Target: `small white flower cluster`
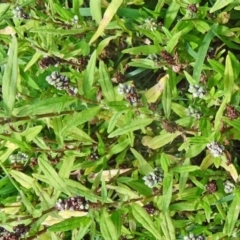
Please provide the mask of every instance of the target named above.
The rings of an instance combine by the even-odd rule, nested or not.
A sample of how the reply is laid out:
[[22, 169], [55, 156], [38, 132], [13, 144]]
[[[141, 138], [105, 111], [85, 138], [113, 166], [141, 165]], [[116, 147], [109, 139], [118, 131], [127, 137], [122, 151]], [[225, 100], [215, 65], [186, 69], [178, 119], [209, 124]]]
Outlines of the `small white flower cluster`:
[[202, 114], [200, 113], [202, 112], [197, 111], [197, 110], [190, 106], [186, 109], [186, 111], [187, 115], [196, 119], [200, 119]]
[[235, 185], [231, 182], [228, 180], [224, 183], [224, 189], [225, 193], [229, 194], [232, 193], [235, 188]]
[[222, 155], [224, 150], [224, 147], [218, 143], [216, 142], [212, 142], [208, 144], [207, 143], [207, 148], [208, 148], [210, 152], [214, 157], [218, 157]]
[[89, 209], [89, 205], [85, 198], [78, 196], [74, 197], [71, 197], [67, 199], [61, 200], [63, 199], [59, 199], [56, 204], [55, 206], [58, 211], [63, 211], [67, 210], [72, 211], [88, 211]]
[[77, 93], [77, 88], [74, 87], [70, 85], [70, 83], [69, 79], [65, 76], [61, 75], [59, 72], [55, 71], [56, 72], [52, 72], [52, 74], [46, 77], [46, 81], [51, 85], [53, 85], [56, 89], [61, 90], [66, 90], [69, 94], [70, 95], [76, 95]]
[[143, 177], [143, 178], [145, 185], [146, 185], [151, 188], [155, 187], [157, 184], [163, 182], [164, 177], [164, 173], [162, 169], [158, 167], [154, 169], [154, 171], [149, 173], [149, 175]]
[[202, 86], [198, 85], [190, 85], [188, 90], [191, 94], [192, 92], [193, 98], [198, 98], [196, 97], [200, 98], [203, 98], [205, 96], [206, 92]]
[[19, 162], [23, 163], [26, 162], [29, 158], [30, 157], [26, 154], [21, 152], [16, 153], [18, 154], [13, 154], [9, 156], [9, 159], [12, 164], [15, 163], [21, 163]]
[[77, 25], [78, 24], [78, 20], [79, 20], [77, 15], [74, 15], [74, 16], [71, 21], [72, 25]]
[[156, 21], [152, 18], [148, 18], [146, 19], [145, 19], [140, 27], [144, 29], [146, 29], [152, 31], [156, 31], [157, 29], [157, 25]]
[[191, 232], [188, 236], [184, 236], [183, 240], [205, 240], [206, 238], [204, 236], [200, 235], [196, 236], [192, 233]]
[[133, 84], [129, 85], [125, 84], [119, 84], [118, 91], [120, 94], [124, 95], [125, 99], [132, 105], [137, 105], [138, 101], [139, 101], [139, 97], [136, 89], [134, 85]]
[[29, 17], [29, 15], [24, 11], [22, 7], [18, 6], [16, 6], [12, 11], [13, 14], [15, 18], [22, 19], [28, 19]]

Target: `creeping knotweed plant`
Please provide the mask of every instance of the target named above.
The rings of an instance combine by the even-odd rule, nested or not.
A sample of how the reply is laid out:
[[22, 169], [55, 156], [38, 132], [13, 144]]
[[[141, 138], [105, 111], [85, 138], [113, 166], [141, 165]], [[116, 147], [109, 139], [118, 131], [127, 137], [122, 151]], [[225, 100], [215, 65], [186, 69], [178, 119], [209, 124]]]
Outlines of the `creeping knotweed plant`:
[[66, 89], [69, 95], [74, 96], [78, 93], [78, 89], [77, 88], [73, 86], [70, 86]]
[[197, 110], [190, 106], [186, 109], [186, 113], [187, 115], [196, 119], [200, 119], [202, 114]]
[[0, 229], [0, 234], [1, 238], [0, 239], [7, 240], [13, 240], [24, 239], [28, 233], [29, 229], [29, 226], [27, 226], [23, 224], [20, 224], [14, 227], [13, 228], [13, 232], [10, 232], [6, 230], [3, 228]]
[[163, 182], [164, 177], [164, 173], [162, 169], [158, 167], [156, 168], [155, 168], [153, 172], [151, 172], [146, 176], [143, 177], [144, 182], [148, 187], [152, 188], [156, 186], [160, 183]]
[[198, 85], [190, 85], [188, 90], [191, 94], [192, 93], [193, 98], [197, 98], [197, 97], [199, 98], [203, 98], [205, 96], [206, 92], [202, 86]]
[[235, 188], [235, 185], [231, 182], [228, 180], [224, 183], [224, 189], [225, 193], [229, 194], [232, 193]]
[[134, 84], [129, 85], [125, 84], [119, 84], [118, 91], [120, 94], [124, 95], [125, 98], [130, 104], [135, 106], [139, 102], [139, 98], [140, 99], [137, 91], [134, 85]]
[[45, 69], [52, 65], [52, 66], [56, 66], [58, 65], [58, 61], [53, 57], [49, 56], [46, 56], [44, 57], [40, 60], [38, 64], [39, 64], [39, 66], [43, 69]]
[[55, 71], [54, 73], [53, 71], [51, 75], [46, 77], [46, 81], [51, 85], [53, 85], [56, 89], [60, 90], [67, 89], [69, 86], [69, 80], [66, 76], [62, 75], [58, 72]]
[[15, 18], [22, 19], [28, 19], [29, 17], [29, 15], [25, 12], [23, 8], [19, 6], [16, 6], [12, 11]]
[[55, 206], [57, 210], [62, 211], [68, 210], [73, 211], [88, 211], [89, 207], [88, 201], [83, 197], [77, 196], [75, 197], [71, 197], [67, 199], [61, 200], [63, 199], [59, 199], [56, 204], [56, 206]]
[[66, 76], [62, 75], [58, 72], [54, 71], [56, 72], [52, 72], [52, 74], [46, 77], [46, 81], [51, 85], [53, 85], [56, 89], [61, 90], [65, 90], [67, 91], [69, 95], [73, 96], [77, 94], [78, 89], [70, 85], [70, 81], [69, 80]]
[[29, 158], [30, 157], [26, 154], [21, 152], [16, 153], [18, 154], [13, 154], [9, 156], [9, 159], [11, 163], [17, 163], [21, 162], [22, 163], [26, 162]]
[[78, 20], [79, 20], [77, 15], [74, 15], [74, 16], [71, 21], [73, 25], [77, 25], [78, 24]]
[[212, 181], [208, 183], [205, 187], [206, 187], [206, 191], [211, 194], [212, 194], [218, 190], [217, 185], [215, 181]]
[[152, 18], [148, 18], [144, 20], [140, 27], [147, 30], [153, 31], [157, 30], [157, 25], [156, 21]]
[[207, 147], [212, 155], [212, 156], [217, 157], [221, 156], [223, 154], [224, 148], [223, 146], [216, 142], [212, 142], [208, 144], [207, 143]]
[[205, 240], [206, 238], [204, 236], [200, 235], [196, 236], [192, 233], [191, 232], [188, 236], [184, 236], [183, 240]]

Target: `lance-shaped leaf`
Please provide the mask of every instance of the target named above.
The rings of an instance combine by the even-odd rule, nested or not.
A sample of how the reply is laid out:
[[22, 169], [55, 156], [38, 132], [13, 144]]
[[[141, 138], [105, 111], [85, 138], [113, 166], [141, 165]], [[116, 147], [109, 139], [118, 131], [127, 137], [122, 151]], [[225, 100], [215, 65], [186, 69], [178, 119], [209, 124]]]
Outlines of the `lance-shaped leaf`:
[[157, 101], [159, 97], [162, 93], [163, 92], [166, 80], [168, 80], [169, 76], [170, 75], [166, 75], [160, 79], [158, 83], [146, 91], [145, 96], [147, 100], [148, 103], [153, 103]]
[[67, 219], [59, 223], [55, 224], [47, 229], [50, 231], [58, 232], [61, 231], [61, 232], [66, 231], [73, 230], [73, 229], [81, 227], [83, 224], [83, 226], [88, 224], [91, 220], [89, 217], [74, 217]]
[[14, 35], [13, 37], [9, 47], [9, 56], [7, 64], [5, 67], [5, 69], [2, 81], [2, 89], [3, 105], [9, 117], [12, 113], [15, 101], [17, 84], [18, 72], [18, 44], [17, 39]]
[[134, 202], [131, 206], [132, 208], [132, 212], [135, 219], [146, 229], [150, 232], [152, 233], [156, 240], [157, 239], [162, 239], [162, 237], [159, 230], [155, 228], [155, 226], [152, 221], [152, 220], [145, 210], [142, 207], [135, 203]]
[[94, 82], [94, 78], [96, 63], [96, 52], [95, 50], [92, 54], [87, 66], [87, 67], [84, 73], [83, 82], [83, 88], [84, 96], [88, 98], [91, 97], [91, 88]]
[[165, 212], [167, 213], [161, 213], [160, 215], [161, 221], [162, 219], [161, 224], [161, 228], [165, 237], [165, 239], [169, 239], [174, 240], [176, 239], [175, 233], [175, 229], [169, 212]]
[[148, 136], [144, 137], [142, 140], [143, 145], [146, 146], [150, 147], [152, 149], [156, 149], [166, 145], [167, 144], [171, 142], [178, 136], [182, 133], [178, 131], [174, 133], [169, 133], [167, 132], [155, 137], [150, 139], [150, 137], [148, 140]]
[[91, 44], [103, 33], [105, 29], [112, 19], [114, 15], [117, 11], [118, 9], [121, 5], [123, 1], [124, 0], [112, 0], [110, 4], [108, 6], [101, 21], [100, 20], [99, 26], [96, 32], [91, 39], [89, 43], [90, 44]]
[[113, 86], [111, 81], [106, 67], [102, 60], [101, 62], [100, 60], [100, 65], [99, 69], [100, 77], [98, 81], [100, 83], [103, 94], [105, 96], [106, 100], [110, 102], [115, 100], [115, 94]]
[[98, 113], [100, 109], [100, 107], [94, 107], [92, 108], [86, 109], [79, 113], [77, 113], [71, 116], [67, 116], [65, 120], [64, 118], [64, 122], [65, 124], [63, 128], [62, 129], [61, 134], [63, 137], [65, 133], [69, 131], [70, 131], [77, 126], [89, 121], [93, 119]]
[[100, 218], [100, 226], [101, 232], [104, 238], [105, 239], [110, 240], [114, 240], [119, 239], [118, 236], [116, 228], [109, 215], [105, 209], [104, 208]]
[[153, 120], [154, 119], [147, 119], [139, 119], [133, 120], [130, 124], [124, 125], [125, 126], [119, 128], [112, 132], [109, 136], [109, 138], [113, 138], [113, 137], [117, 136], [131, 132], [138, 130], [145, 127], [150, 124]]

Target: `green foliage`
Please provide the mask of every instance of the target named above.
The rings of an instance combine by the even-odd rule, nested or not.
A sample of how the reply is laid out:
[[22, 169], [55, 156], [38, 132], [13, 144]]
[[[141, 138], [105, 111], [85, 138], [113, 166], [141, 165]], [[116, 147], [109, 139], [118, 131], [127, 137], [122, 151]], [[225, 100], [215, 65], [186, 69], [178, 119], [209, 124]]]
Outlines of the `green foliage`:
[[10, 1], [0, 2], [0, 81], [2, 92], [0, 117], [0, 239], [114, 239], [166, 240], [183, 239], [240, 239], [239, 205], [240, 195], [239, 185], [240, 101], [239, 39], [240, 33], [239, 1], [229, 0], [204, 1], [130, 0], [74, 0]]

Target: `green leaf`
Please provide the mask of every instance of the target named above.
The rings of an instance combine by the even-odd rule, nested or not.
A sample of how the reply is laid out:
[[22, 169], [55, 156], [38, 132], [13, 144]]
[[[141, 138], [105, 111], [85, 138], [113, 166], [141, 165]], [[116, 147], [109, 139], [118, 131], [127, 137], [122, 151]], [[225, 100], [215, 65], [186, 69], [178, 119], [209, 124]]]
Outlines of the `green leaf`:
[[130, 143], [129, 140], [130, 139], [125, 139], [125, 140], [120, 142], [117, 144], [116, 144], [110, 149], [109, 154], [116, 154], [121, 152], [128, 147]]
[[222, 8], [223, 8], [228, 5], [234, 2], [234, 0], [226, 0], [224, 1], [220, 0], [216, 0], [216, 1], [210, 10], [210, 13], [212, 13]]
[[128, 65], [130, 66], [142, 68], [151, 69], [157, 69], [159, 68], [158, 64], [154, 61], [150, 59], [132, 59], [132, 63], [131, 61]]
[[66, 184], [62, 178], [60, 178], [60, 177], [54, 169], [43, 157], [39, 157], [38, 160], [39, 166], [42, 171], [47, 178], [47, 183], [51, 186], [55, 187], [57, 191], [58, 190], [59, 190], [69, 195], [70, 196], [71, 194], [68, 189]]
[[204, 148], [205, 150], [206, 146], [206, 143], [204, 144], [194, 144], [189, 147], [189, 149], [187, 149], [186, 153], [186, 157], [189, 158], [195, 157], [196, 156], [202, 152]]
[[228, 212], [226, 220], [224, 227], [223, 232], [229, 236], [229, 237], [232, 236], [234, 229], [236, 222], [237, 224], [239, 214], [240, 212], [240, 208], [239, 204], [240, 200], [240, 193], [238, 192], [236, 192], [236, 194], [229, 208], [228, 207]]
[[25, 105], [22, 107], [14, 109], [13, 114], [19, 117], [24, 116], [33, 116], [42, 114], [53, 113], [58, 113], [60, 112], [71, 104], [77, 100], [67, 96], [61, 96], [63, 97], [46, 98], [48, 99], [41, 100], [37, 100], [30, 105]]
[[173, 169], [174, 172], [182, 173], [193, 172], [193, 171], [200, 170], [200, 167], [198, 166], [194, 166], [191, 165], [187, 166], [178, 166], [174, 168]]
[[98, 81], [101, 87], [103, 94], [108, 102], [115, 101], [115, 94], [113, 86], [111, 81], [106, 67], [102, 60], [101, 62], [100, 60], [99, 73], [100, 73], [100, 77]]
[[161, 237], [159, 230], [155, 228], [155, 226], [150, 217], [147, 213], [142, 207], [135, 203], [134, 203], [132, 204], [131, 205], [132, 209], [132, 213], [135, 219], [146, 229], [153, 234], [153, 236], [157, 239], [162, 239], [162, 235]]
[[91, 91], [90, 91], [94, 82], [94, 78], [96, 62], [97, 53], [96, 50], [92, 53], [90, 60], [89, 59], [87, 67], [84, 73], [83, 82], [83, 92], [85, 97], [89, 98], [91, 95]]
[[121, 209], [120, 209], [116, 211], [112, 214], [111, 218], [116, 228], [118, 237], [118, 239], [121, 234], [122, 222], [123, 222], [122, 218]]
[[190, 84], [192, 85], [197, 84], [196, 78], [195, 80], [187, 71], [184, 71], [185, 76], [187, 80], [189, 83]]
[[172, 95], [172, 93], [170, 85], [170, 79], [169, 79], [165, 82], [164, 87], [162, 99], [163, 108], [166, 118], [169, 119], [171, 112]]
[[204, 21], [200, 20], [195, 20], [195, 25], [197, 30], [203, 34], [208, 31], [210, 30], [210, 26]]
[[234, 72], [231, 60], [229, 53], [226, 58], [225, 64], [224, 79], [224, 90], [226, 91], [230, 91], [231, 93], [234, 87]]
[[99, 0], [90, 0], [90, 9], [92, 17], [96, 22], [97, 23], [99, 24], [102, 18], [101, 5], [101, 1]]
[[171, 142], [182, 133], [180, 132], [171, 133], [165, 132], [167, 133], [164, 133], [158, 136], [154, 137], [148, 141], [144, 143], [144, 145], [150, 147], [152, 149], [157, 149], [162, 147]]
[[125, 112], [115, 112], [112, 116], [110, 120], [109, 119], [109, 124], [107, 129], [107, 133], [108, 133], [112, 132], [117, 124], [117, 123], [119, 119], [123, 114]]
[[156, 46], [154, 45], [150, 45], [144, 46], [145, 45], [137, 47], [136, 47], [125, 49], [121, 52], [124, 53], [135, 55], [137, 54], [146, 55], [159, 53], [160, 49]]
[[[180, 194], [184, 191], [186, 184], [188, 180], [188, 178], [189, 172], [185, 172], [185, 171], [181, 173], [180, 172], [179, 185], [179, 192]], [[190, 165], [190, 159], [188, 158], [186, 158], [182, 166], [183, 167], [189, 167]], [[175, 171], [175, 169], [172, 170]]]
[[139, 163], [139, 166], [141, 170], [144, 175], [148, 175], [151, 172], [153, 172], [153, 169], [149, 163], [144, 159], [142, 155], [135, 150], [135, 149], [132, 148], [130, 149], [133, 154]]
[[106, 210], [107, 209], [103, 209], [102, 213], [100, 217], [100, 229], [104, 239], [109, 240], [114, 240], [118, 239], [118, 236], [116, 228], [109, 215]]
[[34, 207], [27, 197], [24, 193], [23, 191], [19, 191], [19, 193], [21, 197], [21, 201], [24, 205], [29, 213], [31, 214], [33, 213], [35, 209]]
[[91, 219], [88, 217], [74, 217], [67, 219], [59, 223], [53, 225], [48, 228], [49, 231], [56, 232], [61, 232], [68, 231], [72, 230], [76, 228], [80, 228], [82, 226], [89, 224], [90, 221], [91, 223]]
[[101, 21], [100, 20], [99, 26], [97, 30], [91, 39], [89, 43], [90, 45], [103, 33], [105, 29], [112, 19], [113, 17], [116, 13], [118, 9], [121, 5], [123, 1], [124, 0], [112, 0], [110, 4], [108, 6]]
[[0, 5], [0, 22], [2, 19], [1, 18], [3, 17], [10, 7], [11, 5], [7, 3], [3, 3], [1, 4]]
[[168, 210], [169, 206], [171, 202], [172, 194], [173, 190], [172, 189], [173, 181], [173, 177], [171, 173], [168, 173], [167, 176], [164, 176], [163, 185], [163, 198], [162, 202], [163, 200], [162, 209], [163, 213], [166, 213]]
[[61, 131], [63, 127], [62, 118], [63, 117], [55, 117], [57, 118], [53, 118], [51, 122], [52, 122], [52, 127], [56, 136], [56, 140], [60, 146], [63, 146], [63, 138], [61, 134]]
[[211, 154], [208, 154], [203, 160], [200, 166], [201, 170], [206, 170], [209, 166], [213, 164], [215, 159]]
[[130, 181], [132, 182], [128, 182], [125, 184], [129, 186], [140, 194], [144, 196], [148, 196], [152, 195], [152, 189], [151, 189], [143, 183], [139, 181]]
[[165, 88], [165, 85], [166, 81], [169, 81], [169, 75], [167, 74], [159, 80], [157, 84], [156, 84], [145, 92], [145, 96], [148, 103], [152, 103], [156, 102], [162, 93]]
[[222, 119], [223, 114], [225, 109], [226, 109], [227, 104], [230, 102], [231, 96], [230, 94], [226, 94], [216, 114], [215, 118], [214, 127], [215, 131], [219, 131]]
[[37, 126], [29, 128], [20, 135], [25, 137], [27, 142], [31, 142], [41, 131], [43, 127], [44, 126]]
[[85, 28], [85, 27], [78, 29], [62, 29], [50, 28], [42, 27], [40, 28], [35, 28], [30, 30], [30, 32], [35, 33], [50, 35], [58, 35], [62, 36], [71, 35], [75, 35], [80, 34], [86, 32], [90, 30], [89, 28]]
[[71, 172], [75, 159], [75, 157], [73, 156], [66, 155], [60, 160], [62, 161], [62, 165], [59, 171], [59, 176], [62, 178], [68, 178]]
[[203, 67], [204, 61], [212, 39], [215, 35], [215, 31], [217, 30], [218, 25], [214, 24], [211, 28], [210, 30], [205, 36], [199, 48], [197, 58], [194, 65], [193, 78], [194, 79], [198, 82], [199, 82]]
[[180, 37], [181, 37], [182, 33], [181, 31], [176, 33], [170, 38], [170, 39], [167, 44], [166, 49], [169, 53], [173, 53], [172, 52], [176, 46], [178, 42]]
[[24, 69], [24, 73], [25, 72], [31, 68], [38, 60], [42, 55], [41, 53], [37, 52], [32, 56], [32, 57], [30, 61], [28, 63]]
[[129, 124], [125, 125], [121, 127], [120, 127], [111, 133], [108, 137], [111, 138], [131, 132], [138, 130], [145, 127], [150, 124], [154, 120], [152, 119], [147, 118], [145, 119], [138, 119], [134, 120]]
[[20, 185], [27, 189], [31, 189], [33, 184], [34, 179], [27, 175], [21, 172], [14, 170], [10, 170], [9, 173], [19, 184], [20, 182]]
[[174, 240], [176, 239], [175, 230], [175, 228], [169, 212], [168, 210], [166, 213], [162, 213], [160, 214], [160, 218], [162, 221], [160, 222], [161, 226], [161, 230], [162, 230], [165, 237], [165, 239]]
[[64, 179], [65, 184], [67, 184], [67, 188], [71, 191], [72, 195], [80, 195], [85, 197], [92, 202], [96, 202], [97, 200], [101, 200], [99, 199], [101, 198], [95, 195], [86, 187], [81, 184], [81, 183], [71, 179], [67, 178]]
[[15, 102], [17, 85], [18, 73], [18, 44], [16, 36], [14, 36], [16, 35], [12, 36], [12, 41], [9, 46], [9, 55], [7, 65], [6, 65], [2, 80], [2, 91], [3, 105], [9, 117], [10, 115], [11, 117]]
[[171, 25], [177, 16], [178, 12], [180, 8], [180, 5], [175, 2], [175, 1], [171, 3], [167, 10], [164, 20], [164, 27], [168, 29], [169, 29]]
[[230, 120], [226, 117], [222, 117], [222, 120], [227, 123], [227, 124], [231, 126], [237, 130], [240, 131], [240, 120], [236, 119], [234, 120]]
[[104, 49], [104, 48], [108, 46], [110, 42], [118, 37], [119, 37], [119, 35], [116, 35], [112, 36], [105, 38], [98, 44], [97, 49], [97, 55], [100, 55]]
[[93, 119], [99, 113], [100, 109], [100, 107], [91, 107], [93, 108], [86, 109], [80, 112], [81, 113], [76, 113], [71, 116], [67, 115], [63, 121], [64, 122], [64, 126], [61, 131], [61, 135], [64, 136], [66, 133], [70, 131], [74, 128], [80, 125]]

